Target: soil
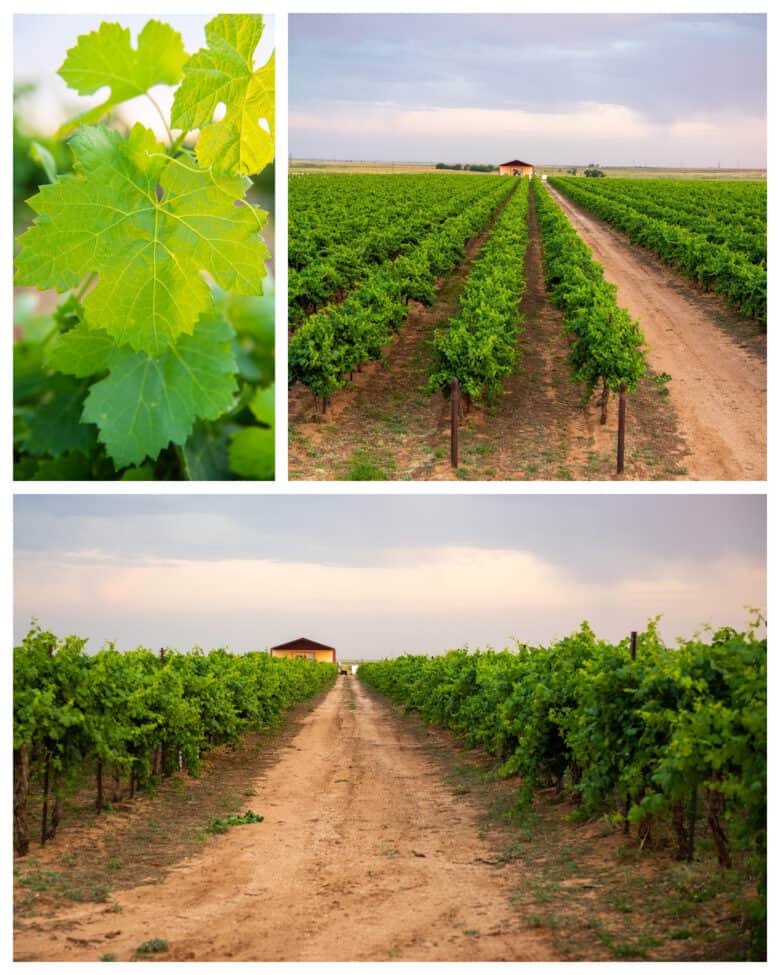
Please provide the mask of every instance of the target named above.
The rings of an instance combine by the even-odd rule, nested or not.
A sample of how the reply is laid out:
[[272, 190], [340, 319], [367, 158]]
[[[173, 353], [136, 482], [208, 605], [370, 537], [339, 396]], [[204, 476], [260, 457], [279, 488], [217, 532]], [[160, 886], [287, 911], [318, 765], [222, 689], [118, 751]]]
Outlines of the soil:
[[[212, 750], [201, 780], [182, 775], [165, 781], [156, 795], [121, 803], [112, 815], [97, 818], [88, 808], [95, 795], [86, 791], [70, 803], [56, 839], [15, 862], [15, 958], [34, 961], [161, 960], [167, 961], [596, 960], [736, 960], [746, 957], [745, 902], [756, 893], [746, 862], [720, 871], [701, 819], [694, 863], [675, 863], [673, 838], [660, 820], [642, 840], [605, 819], [583, 819], [570, 797], [554, 788], [539, 789], [531, 807], [518, 803], [518, 781], [501, 776], [495, 759], [395, 706], [349, 675], [316, 700], [295, 708], [279, 734], [249, 735], [241, 748]], [[209, 838], [202, 830], [207, 821], [249, 808], [265, 817], [263, 822], [232, 827], [227, 833]], [[93, 886], [111, 877], [112, 891]], [[137, 950], [156, 941], [153, 955]]]
[[[595, 400], [584, 403], [582, 386], [571, 381], [562, 316], [549, 302], [544, 286], [540, 245], [534, 209], [531, 201], [526, 269], [526, 289], [519, 307], [523, 317], [517, 371], [504, 382], [503, 392], [496, 403], [474, 407], [460, 424], [460, 466], [454, 470], [449, 463], [450, 416], [448, 400], [425, 392], [435, 328], [444, 328], [458, 309], [458, 300], [471, 267], [488, 236], [490, 227], [468, 245], [465, 261], [441, 284], [434, 307], [414, 306], [407, 323], [382, 361], [366, 365], [347, 387], [334, 394], [326, 414], [319, 416], [311, 394], [299, 385], [290, 391], [289, 475], [291, 479], [462, 480], [603, 480], [616, 478], [617, 405], [613, 397], [606, 424], [601, 425]], [[665, 384], [652, 369], [629, 398], [624, 479], [647, 480], [688, 477], [688, 448]]]
[[354, 678], [340, 678], [272, 765], [253, 784], [252, 808], [266, 817], [263, 823], [239, 826], [209, 841], [200, 853], [173, 866], [154, 884], [127, 889], [116, 896], [120, 911], [98, 904], [80, 905], [24, 922], [15, 933], [16, 960], [93, 961], [110, 952], [118, 961], [134, 960], [139, 945], [157, 938], [168, 943], [163, 960], [350, 961], [387, 960], [548, 960], [555, 957], [547, 933], [530, 929], [510, 906], [511, 875], [496, 869], [496, 849], [475, 828], [478, 806], [461, 796], [456, 800], [421, 738]]
[[765, 339], [725, 309], [723, 301], [716, 295], [705, 293], [646, 250], [632, 246], [621, 234], [548, 187], [604, 270], [606, 279], [618, 285], [618, 302], [639, 320], [647, 341], [649, 360], [656, 373], [672, 375], [668, 386], [670, 399], [686, 437], [689, 453], [686, 463], [689, 478], [708, 480], [761, 480], [766, 478], [766, 376]]

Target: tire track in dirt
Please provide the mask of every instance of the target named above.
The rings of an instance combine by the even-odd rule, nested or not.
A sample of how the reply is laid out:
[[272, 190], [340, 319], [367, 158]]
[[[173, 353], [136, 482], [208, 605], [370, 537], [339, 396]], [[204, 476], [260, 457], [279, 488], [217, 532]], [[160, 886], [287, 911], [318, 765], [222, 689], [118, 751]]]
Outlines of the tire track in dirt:
[[689, 479], [714, 480], [761, 480], [766, 478], [766, 360], [740, 346], [716, 324], [723, 303], [715, 296], [701, 294], [693, 284], [646, 252], [631, 245], [626, 238], [548, 186], [549, 191], [593, 253], [594, 258], [603, 265], [606, 279], [617, 285], [619, 303], [639, 320], [647, 342], [649, 363], [655, 372], [670, 374], [669, 392], [690, 452], [687, 463]]
[[[306, 961], [445, 960], [450, 961], [553, 960], [549, 937], [526, 926], [509, 904], [511, 877], [490, 865], [495, 853], [474, 827], [478, 809], [461, 796], [457, 803], [422, 743], [390, 708], [366, 692], [356, 678], [342, 678], [310, 714], [277, 763], [254, 783], [254, 808], [265, 815], [265, 822], [239, 827], [209, 842], [202, 852], [174, 868], [158, 885], [139, 887], [120, 893], [121, 914], [113, 914], [96, 905], [81, 905], [34, 921], [15, 932], [16, 960], [94, 961], [108, 951], [120, 961], [133, 959], [136, 946], [152, 938], [165, 939], [171, 948], [159, 958], [169, 961]], [[68, 936], [52, 942], [52, 934], [65, 931]]]

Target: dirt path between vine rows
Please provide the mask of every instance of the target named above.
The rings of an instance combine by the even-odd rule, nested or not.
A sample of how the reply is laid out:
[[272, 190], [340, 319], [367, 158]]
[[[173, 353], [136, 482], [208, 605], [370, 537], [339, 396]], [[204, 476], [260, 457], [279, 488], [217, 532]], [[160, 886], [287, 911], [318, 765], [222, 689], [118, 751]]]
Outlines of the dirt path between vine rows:
[[445, 960], [449, 961], [554, 960], [550, 936], [529, 926], [510, 904], [510, 884], [521, 879], [495, 867], [495, 851], [476, 829], [478, 806], [467, 795], [456, 798], [422, 742], [389, 706], [376, 700], [355, 678], [341, 678], [308, 717], [277, 762], [254, 783], [253, 809], [265, 815], [265, 822], [237, 827], [210, 841], [200, 853], [174, 867], [157, 885], [143, 885], [118, 893], [119, 914], [98, 904], [80, 905], [40, 918], [15, 931], [16, 960], [94, 961], [109, 953], [119, 961], [134, 960], [136, 947], [154, 938], [168, 941], [168, 951], [155, 957], [168, 961], [310, 961]]
[[670, 374], [669, 393], [689, 450], [687, 461], [689, 479], [701, 480], [760, 480], [766, 478], [766, 359], [745, 348], [720, 327], [717, 320], [724, 317], [723, 301], [717, 296], [700, 292], [694, 285], [646, 251], [632, 245], [626, 238], [549, 187], [550, 191], [604, 270], [606, 279], [618, 285], [618, 302], [639, 320], [649, 348], [649, 363], [655, 372]]

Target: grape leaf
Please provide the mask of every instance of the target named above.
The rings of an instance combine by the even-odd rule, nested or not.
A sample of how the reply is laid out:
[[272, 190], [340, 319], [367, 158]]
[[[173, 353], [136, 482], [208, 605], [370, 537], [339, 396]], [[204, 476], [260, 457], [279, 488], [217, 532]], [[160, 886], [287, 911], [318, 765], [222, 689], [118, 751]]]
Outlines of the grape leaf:
[[[188, 60], [184, 68], [184, 79], [176, 92], [171, 117], [172, 126], [186, 131], [200, 129], [196, 150], [199, 163], [220, 172], [259, 173], [274, 157], [274, 76], [275, 64], [273, 55], [260, 69], [254, 70], [253, 56], [263, 32], [263, 21], [261, 15], [243, 14], [227, 14], [214, 17], [206, 27], [207, 47], [201, 49]], [[222, 120], [214, 121], [215, 111], [221, 103], [226, 107]], [[267, 129], [259, 123], [266, 121]]]
[[23, 447], [34, 456], [50, 455], [56, 457], [72, 451], [88, 450], [96, 444], [96, 431], [94, 426], [81, 422], [82, 408], [85, 390], [84, 385], [61, 375], [48, 384], [50, 398], [38, 407], [28, 421], [28, 427]]
[[107, 333], [89, 329], [82, 323], [64, 333], [58, 334], [52, 341], [47, 351], [45, 363], [48, 368], [70, 375], [83, 378], [94, 375], [107, 368], [110, 355], [115, 346]]
[[230, 468], [235, 474], [248, 479], [268, 480], [274, 478], [274, 430], [258, 427], [245, 427], [232, 436], [229, 450]]
[[251, 401], [248, 406], [258, 422], [272, 425], [274, 420], [275, 388], [272, 384], [264, 389], [259, 388], [255, 391]]
[[117, 132], [102, 126], [82, 128], [72, 141], [76, 171], [42, 188], [28, 203], [38, 215], [33, 225], [19, 239], [22, 248], [17, 258], [17, 283], [63, 291], [76, 286], [88, 274], [96, 271], [100, 279], [84, 300], [84, 312], [89, 327], [104, 328], [117, 342], [158, 357], [182, 335], [191, 334], [199, 315], [212, 307], [211, 291], [199, 272], [207, 271], [221, 288], [247, 295], [261, 294], [267, 250], [258, 232], [265, 214], [250, 205], [238, 206], [250, 182], [246, 177], [217, 176], [186, 159], [168, 159], [151, 131], [136, 124], [125, 142]]
[[232, 406], [236, 385], [234, 374], [235, 364], [231, 349], [232, 329], [221, 318], [214, 315], [202, 318], [194, 335], [181, 337], [177, 345], [158, 358], [125, 349], [116, 349], [108, 359], [109, 376], [92, 386], [84, 406], [83, 420], [97, 424], [101, 441], [118, 467], [140, 464], [147, 457], [154, 459], [169, 443], [182, 444], [189, 436], [196, 418], [215, 419]]
[[64, 480], [68, 481], [93, 480], [95, 476], [92, 464], [88, 455], [80, 451], [75, 451], [54, 459], [45, 458], [39, 461], [34, 471], [23, 471], [27, 476], [23, 477], [19, 476], [15, 479], [36, 480]]
[[228, 447], [230, 433], [238, 429], [232, 424], [199, 422], [182, 448], [182, 458], [184, 462], [186, 475], [189, 480], [235, 480], [235, 475], [229, 470]]
[[139, 33], [137, 49], [132, 49], [130, 31], [116, 23], [102, 23], [98, 30], [80, 36], [76, 45], [67, 52], [65, 61], [58, 72], [68, 86], [82, 95], [91, 94], [108, 85], [111, 94], [101, 104], [78, 115], [66, 122], [57, 133], [57, 138], [61, 138], [73, 131], [79, 126], [99, 121], [110, 109], [124, 101], [145, 93], [156, 84], [176, 85], [181, 80], [183, 66], [187, 58], [181, 36], [170, 25], [151, 19]]

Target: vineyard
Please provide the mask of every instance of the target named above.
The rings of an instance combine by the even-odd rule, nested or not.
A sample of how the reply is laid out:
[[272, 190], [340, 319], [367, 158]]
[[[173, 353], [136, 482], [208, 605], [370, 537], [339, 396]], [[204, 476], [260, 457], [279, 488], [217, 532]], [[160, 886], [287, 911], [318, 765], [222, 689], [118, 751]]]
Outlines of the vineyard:
[[[756, 374], [752, 361], [720, 334], [724, 312], [701, 300], [707, 290], [732, 303], [734, 317], [758, 333], [766, 316], [766, 185], [732, 181], [551, 178], [548, 182], [442, 174], [367, 175], [311, 173], [290, 178], [290, 476], [392, 479], [490, 478], [555, 477], [657, 477], [645, 460], [673, 477], [688, 474], [687, 452], [697, 478], [753, 477], [764, 465], [761, 382], [746, 382], [726, 373]], [[583, 237], [580, 218], [561, 204], [565, 197], [628, 234], [624, 245], [614, 240], [614, 265], [604, 264]], [[661, 259], [694, 279], [687, 303], [665, 269], [641, 269], [651, 280], [640, 288], [617, 252], [633, 242], [656, 251]], [[720, 386], [729, 402], [735, 382], [747, 408], [714, 422], [710, 391]], [[450, 468], [438, 463], [450, 434]], [[655, 284], [662, 289], [657, 303], [646, 300]], [[589, 444], [588, 463], [582, 463], [581, 443]], [[700, 360], [686, 354], [689, 344], [699, 349]], [[609, 401], [614, 396], [619, 404], [610, 421]], [[592, 402], [598, 411], [595, 430], [589, 411]]]
[[289, 282], [289, 319], [293, 330], [289, 344], [289, 383], [300, 381], [322, 400], [348, 383], [352, 373], [370, 360], [377, 359], [406, 319], [411, 300], [430, 305], [435, 301], [435, 279], [449, 271], [462, 256], [466, 242], [481, 230], [516, 184], [455, 176], [425, 177], [331, 176], [294, 178], [290, 181]]
[[571, 199], [627, 235], [631, 241], [652, 250], [664, 261], [687, 275], [703, 288], [722, 294], [738, 312], [765, 324], [767, 311], [767, 183], [742, 181], [707, 183], [696, 180], [587, 180], [555, 177], [549, 183]]
[[30, 810], [41, 808], [40, 833], [41, 845], [55, 835], [64, 798], [82, 785], [85, 768], [94, 768], [96, 807], [99, 812], [111, 803], [152, 789], [160, 777], [182, 769], [197, 776], [203, 752], [216, 744], [235, 743], [243, 732], [272, 727], [287, 708], [325, 688], [335, 678], [336, 666], [302, 659], [273, 659], [263, 652], [232, 655], [222, 649], [206, 653], [198, 649], [184, 655], [168, 649], [156, 654], [144, 648], [122, 653], [110, 645], [93, 654], [85, 653], [86, 640], [73, 637], [59, 639], [35, 626], [14, 651], [14, 848], [19, 855], [27, 852], [30, 840]]
[[[360, 666], [359, 675], [367, 684], [433, 723], [449, 727], [472, 747], [482, 747], [500, 760], [502, 775], [520, 778], [519, 801], [528, 803], [536, 789], [552, 787], [576, 797], [581, 817], [605, 816], [633, 832], [642, 846], [670, 843], [675, 858], [684, 861], [712, 852], [723, 870], [741, 858], [755, 877], [763, 899], [766, 887], [766, 639], [728, 629], [666, 647], [653, 624], [631, 641], [612, 644], [598, 639], [585, 623], [579, 632], [548, 647], [519, 646], [516, 652], [450, 652], [441, 657], [407, 656]], [[754, 950], [758, 958], [765, 933], [765, 901], [752, 904]]]
[[[132, 47], [130, 31], [112, 22], [78, 38], [57, 72], [72, 91], [84, 96], [108, 88], [106, 101], [69, 119], [53, 137], [15, 140], [15, 148], [31, 157], [22, 164], [36, 190], [26, 201], [29, 226], [17, 239], [14, 368], [14, 477], [19, 480], [273, 479], [273, 299], [264, 264], [270, 255], [262, 234], [269, 213], [258, 205], [254, 178], [274, 160], [274, 59], [258, 67], [253, 60], [265, 27], [261, 15], [218, 15], [206, 25], [206, 46], [189, 56], [179, 33], [168, 24], [150, 19]], [[118, 119], [118, 106], [146, 95], [160, 115], [165, 138], [141, 123]], [[176, 90], [169, 120], [149, 91], [162, 84]], [[226, 109], [215, 121], [216, 107]]]

